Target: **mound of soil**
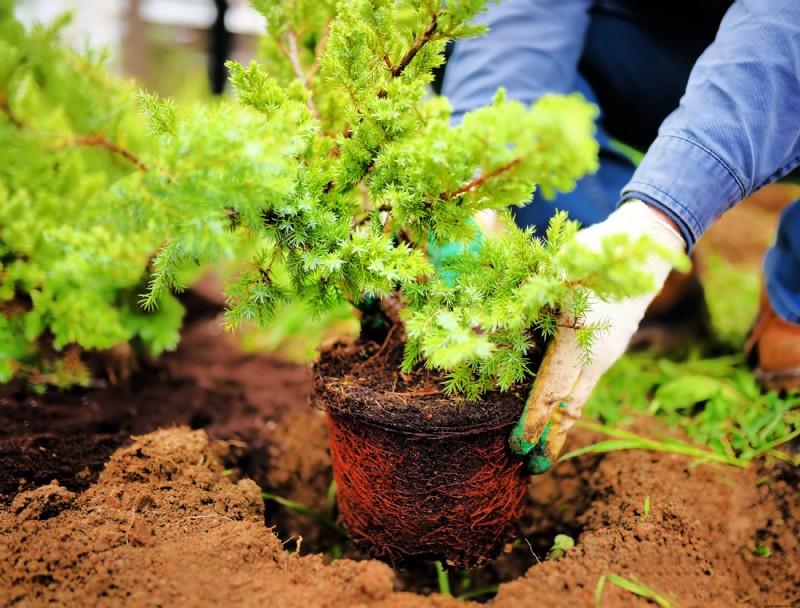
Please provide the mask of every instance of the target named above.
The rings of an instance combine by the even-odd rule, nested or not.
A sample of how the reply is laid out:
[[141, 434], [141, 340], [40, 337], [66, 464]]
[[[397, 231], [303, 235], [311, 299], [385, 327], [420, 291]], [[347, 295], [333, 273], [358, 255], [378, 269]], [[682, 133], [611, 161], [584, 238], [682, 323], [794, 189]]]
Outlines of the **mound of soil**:
[[177, 352], [165, 354], [158, 362], [146, 363], [128, 386], [110, 386], [94, 390], [76, 389], [66, 392], [51, 391], [39, 396], [21, 387], [0, 389], [0, 504], [9, 503], [17, 492], [57, 480], [70, 491], [82, 491], [94, 480], [108, 458], [117, 448], [130, 442], [130, 437], [174, 425], [205, 429], [210, 437], [242, 441], [239, 461], [251, 469], [247, 472], [261, 485], [267, 485], [265, 478], [273, 442], [268, 439], [277, 429], [279, 420], [289, 412], [308, 409], [310, 389], [307, 369], [273, 357], [243, 353], [230, 335], [224, 333], [221, 320], [217, 316], [221, 308], [191, 293], [183, 299], [188, 308], [187, 323]]
[[96, 484], [78, 497], [55, 484], [18, 495], [7, 512], [0, 514], [0, 533], [5, 540], [0, 559], [0, 602], [3, 606], [53, 604], [73, 606], [262, 605], [272, 596], [285, 606], [322, 605], [349, 606], [384, 599], [391, 591], [392, 571], [380, 562], [342, 562], [325, 567], [320, 556], [299, 557], [285, 551], [280, 540], [263, 524], [263, 504], [258, 486], [250, 480], [232, 481], [224, 475], [222, 462], [209, 445], [205, 432], [180, 429], [157, 431], [114, 453]]
[[[0, 515], [0, 605], [197, 606], [225, 605], [260, 606], [274, 602], [282, 606], [449, 607], [465, 604], [444, 596], [423, 597], [393, 590], [399, 586], [391, 569], [381, 562], [340, 560], [327, 565], [320, 554], [304, 555], [286, 551], [280, 539], [263, 523], [264, 511], [256, 483], [226, 475], [222, 458], [232, 447], [223, 443], [209, 445], [205, 431], [176, 428], [146, 435], [114, 453], [97, 482], [79, 496], [54, 483], [19, 495]], [[637, 581], [675, 600], [677, 606], [731, 607], [744, 600], [748, 606], [794, 606], [798, 598], [799, 571], [797, 474], [792, 468], [775, 468], [760, 484], [757, 472], [693, 466], [685, 457], [631, 451], [579, 458], [556, 468], [557, 474], [533, 480], [529, 535], [535, 536], [540, 525], [582, 528], [575, 547], [560, 559], [534, 565], [519, 579], [501, 586], [493, 605], [502, 608], [546, 606], [591, 606], [600, 575], [610, 572]], [[643, 606], [644, 599], [607, 583], [601, 606]], [[757, 557], [752, 550], [754, 542], [770, 548], [770, 557]], [[643, 516], [644, 498], [650, 496], [650, 514]]]

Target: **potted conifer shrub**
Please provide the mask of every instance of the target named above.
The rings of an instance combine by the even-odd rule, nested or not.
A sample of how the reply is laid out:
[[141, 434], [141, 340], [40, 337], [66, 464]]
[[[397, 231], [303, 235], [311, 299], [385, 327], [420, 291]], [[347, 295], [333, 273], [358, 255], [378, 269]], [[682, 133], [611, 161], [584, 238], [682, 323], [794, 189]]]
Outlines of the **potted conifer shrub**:
[[[560, 324], [574, 327], [589, 356], [593, 338], [602, 327], [581, 325], [590, 290], [602, 298], [630, 295], [648, 288], [649, 279], [636, 269], [650, 250], [646, 243], [608, 242], [601, 251], [586, 251], [572, 238], [578, 227], [559, 214], [541, 237], [514, 227], [508, 208], [528, 203], [535, 187], [543, 193], [570, 189], [578, 178], [596, 167], [597, 147], [592, 137], [594, 109], [577, 96], [549, 96], [529, 108], [498, 94], [493, 105], [467, 115], [459, 127], [450, 127], [448, 101], [428, 95], [426, 87], [448, 40], [482, 33], [471, 21], [486, 1], [354, 0], [337, 4], [258, 0], [253, 4], [266, 16], [269, 34], [263, 44], [263, 64], [228, 64], [237, 101], [251, 111], [247, 119], [266, 139], [228, 137], [235, 124], [204, 122], [208, 146], [223, 139], [237, 153], [229, 167], [198, 173], [187, 170], [204, 151], [187, 148], [182, 134], [195, 126], [179, 118], [172, 104], [151, 96], [142, 97], [153, 130], [179, 178], [148, 185], [150, 191], [161, 189], [160, 200], [184, 205], [169, 226], [169, 239], [156, 257], [146, 304], [153, 305], [165, 290], [180, 283], [183, 269], [217, 257], [223, 228], [234, 235], [247, 235], [254, 253], [245, 271], [226, 287], [228, 327], [273, 322], [279, 304], [302, 298], [316, 315], [349, 301], [361, 319], [361, 338], [327, 346], [313, 370], [315, 402], [327, 411], [341, 517], [355, 541], [384, 559], [436, 558], [458, 567], [473, 566], [494, 556], [512, 534], [528, 481], [520, 461], [506, 447], [507, 434], [520, 415], [543, 345]], [[481, 210], [498, 211], [507, 228], [501, 235], [483, 235], [472, 218]], [[274, 154], [257, 163], [247, 162], [246, 148]], [[209, 239], [196, 236], [200, 226], [214, 226]]]

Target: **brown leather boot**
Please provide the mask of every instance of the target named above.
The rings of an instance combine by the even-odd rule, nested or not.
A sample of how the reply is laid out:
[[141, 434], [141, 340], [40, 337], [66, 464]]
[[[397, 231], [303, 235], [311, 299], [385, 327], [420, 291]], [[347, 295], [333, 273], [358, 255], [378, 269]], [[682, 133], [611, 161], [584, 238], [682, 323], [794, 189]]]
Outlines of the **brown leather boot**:
[[759, 316], [745, 346], [745, 352], [749, 361], [755, 368], [755, 376], [760, 385], [766, 390], [789, 391], [800, 389], [800, 324], [791, 323], [778, 316], [773, 310], [766, 294], [766, 290], [762, 285]]

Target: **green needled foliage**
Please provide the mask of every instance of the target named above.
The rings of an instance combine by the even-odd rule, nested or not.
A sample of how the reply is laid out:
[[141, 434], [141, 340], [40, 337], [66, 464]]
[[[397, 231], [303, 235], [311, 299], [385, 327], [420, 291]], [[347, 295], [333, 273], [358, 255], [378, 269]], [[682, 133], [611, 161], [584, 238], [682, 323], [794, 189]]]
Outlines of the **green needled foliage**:
[[[547, 96], [529, 108], [498, 93], [492, 106], [469, 113], [458, 127], [450, 126], [447, 100], [430, 97], [426, 88], [449, 40], [483, 33], [483, 27], [471, 23], [486, 1], [392, 0], [351, 0], [340, 4], [259, 0], [253, 5], [266, 16], [270, 35], [263, 45], [264, 63], [228, 63], [239, 107], [222, 106], [215, 114], [183, 117], [169, 102], [144, 94], [139, 97], [161, 151], [157, 170], [141, 178], [152, 199], [142, 203], [168, 220], [169, 239], [156, 256], [145, 306], [152, 310], [170, 287], [183, 287], [186, 268], [213, 260], [246, 242], [255, 249], [247, 270], [228, 285], [228, 327], [269, 323], [284, 302], [303, 299], [317, 316], [343, 304], [383, 298], [399, 291], [406, 306], [407, 346], [404, 369], [420, 364], [450, 372], [445, 389], [475, 399], [491, 388], [507, 389], [531, 375], [526, 356], [537, 332], [547, 338], [561, 325], [575, 328], [588, 356], [601, 325], [582, 326], [590, 289], [605, 299], [637, 294], [652, 287], [650, 278], [638, 269], [652, 249], [648, 243], [610, 239], [600, 252], [588, 252], [572, 240], [578, 226], [558, 214], [543, 239], [514, 227], [507, 209], [529, 203], [535, 186], [543, 196], [573, 188], [576, 180], [597, 167], [597, 145], [593, 138], [595, 109], [577, 96]], [[481, 238], [473, 217], [480, 210], [498, 210], [510, 228], [502, 235]], [[462, 243], [462, 252], [434, 268], [426, 256], [429, 244], [441, 247]]]
[[[22, 372], [41, 382], [50, 371], [69, 370], [62, 383], [86, 380], [78, 355], [47, 362], [46, 350], [103, 349], [134, 340], [154, 353], [176, 345], [182, 309], [168, 290], [183, 290], [207, 263], [250, 256], [244, 271], [227, 286], [227, 327], [270, 323], [287, 302], [305, 301], [314, 316], [401, 293], [407, 327], [406, 369], [422, 364], [449, 372], [445, 389], [475, 399], [491, 388], [507, 389], [530, 376], [526, 354], [561, 326], [574, 328], [588, 355], [602, 325], [582, 325], [590, 289], [604, 299], [633, 295], [651, 287], [650, 278], [637, 269], [651, 250], [648, 243], [609, 240], [600, 252], [586, 252], [572, 239], [578, 227], [559, 214], [542, 237], [514, 228], [508, 208], [527, 204], [535, 188], [544, 196], [573, 188], [576, 180], [597, 167], [597, 145], [592, 136], [595, 109], [577, 96], [547, 96], [529, 108], [498, 92], [493, 105], [468, 114], [459, 127], [450, 126], [448, 101], [430, 96], [427, 86], [449, 40], [484, 32], [472, 19], [486, 6], [486, 0], [438, 1], [353, 0], [341, 3], [277, 0], [258, 0], [253, 4], [267, 17], [269, 35], [262, 45], [263, 63], [229, 64], [236, 101], [185, 110], [146, 92], [135, 97], [149, 124], [145, 130], [135, 119], [134, 100], [128, 85], [109, 76], [101, 59], [66, 50], [57, 39], [62, 22], [26, 32], [12, 17], [7, 0], [0, 0], [0, 138], [0, 258], [0, 382]], [[510, 227], [503, 235], [482, 237], [473, 218], [481, 210], [496, 210]], [[434, 268], [426, 253], [431, 244], [439, 251], [456, 251]]]
[[130, 85], [109, 75], [103, 56], [69, 50], [58, 39], [66, 18], [27, 31], [14, 19], [9, 0], [0, 0], [0, 384], [19, 374], [35, 383], [64, 385], [89, 382], [90, 376], [81, 359], [81, 350], [107, 349], [133, 340], [155, 354], [176, 346], [183, 309], [171, 294], [162, 295], [158, 312], [145, 313], [137, 304], [138, 295], [146, 285], [149, 261], [163, 241], [163, 231], [153, 230], [146, 220], [137, 230], [120, 221], [119, 213], [126, 208], [126, 192], [151, 168], [142, 155], [143, 145], [140, 120]]

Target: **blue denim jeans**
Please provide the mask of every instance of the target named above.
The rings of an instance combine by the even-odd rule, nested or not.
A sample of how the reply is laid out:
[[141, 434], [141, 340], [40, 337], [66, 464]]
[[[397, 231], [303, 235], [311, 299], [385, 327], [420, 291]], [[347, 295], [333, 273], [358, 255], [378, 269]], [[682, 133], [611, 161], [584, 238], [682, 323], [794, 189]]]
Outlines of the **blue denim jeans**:
[[[600, 107], [596, 137], [600, 146], [600, 169], [580, 180], [573, 191], [557, 195], [554, 200], [548, 201], [534, 197], [532, 204], [516, 211], [516, 220], [519, 226], [536, 226], [541, 235], [556, 209], [568, 211], [569, 217], [587, 225], [602, 221], [615, 209], [621, 190], [630, 180], [635, 170], [635, 164], [612, 145], [612, 135], [639, 148], [646, 147], [656, 136], [656, 126], [668, 115], [670, 105], [654, 103], [638, 104], [639, 114], [631, 114], [629, 104], [622, 104], [627, 99], [651, 99], [655, 92], [676, 103], [686, 85], [693, 62], [691, 54], [702, 52], [702, 39], [688, 43], [686, 52], [674, 54], [674, 59], [656, 51], [651, 33], [641, 29], [638, 24], [617, 19], [593, 16], [575, 89]], [[800, 323], [800, 199], [788, 207], [781, 216], [776, 241], [765, 257], [764, 276], [767, 293], [773, 308], [779, 316], [793, 323]], [[608, 39], [625, 42], [624, 49], [617, 43], [610, 59]], [[603, 88], [599, 98], [590, 82]], [[625, 90], [615, 90], [615, 82]], [[605, 61], [597, 61], [597, 57], [606, 57]], [[640, 135], [635, 138], [629, 136], [635, 133]], [[652, 65], [655, 56], [657, 65]]]
[[[598, 171], [581, 179], [572, 191], [558, 194], [554, 199], [548, 200], [535, 196], [532, 202], [525, 207], [515, 210], [516, 223], [522, 227], [536, 226], [538, 234], [543, 234], [556, 210], [567, 211], [570, 218], [581, 222], [585, 227], [604, 220], [616, 208], [621, 189], [629, 182], [635, 170], [635, 166], [632, 160], [613, 147], [612, 140], [604, 126], [605, 115], [601, 113], [597, 123], [597, 130], [595, 135], [600, 147], [599, 155], [600, 167]], [[575, 91], [579, 92], [590, 102], [598, 104], [597, 98], [586, 80], [580, 75], [575, 86]]]
[[775, 243], [767, 252], [764, 263], [764, 276], [767, 294], [774, 310], [779, 316], [792, 323], [800, 323], [800, 200], [793, 203], [784, 210], [781, 216]]

